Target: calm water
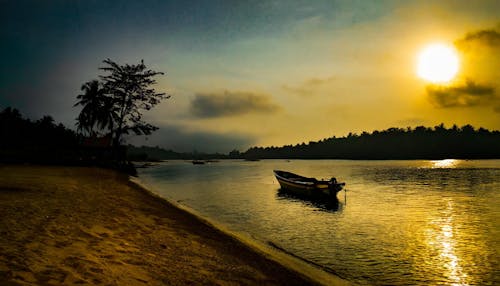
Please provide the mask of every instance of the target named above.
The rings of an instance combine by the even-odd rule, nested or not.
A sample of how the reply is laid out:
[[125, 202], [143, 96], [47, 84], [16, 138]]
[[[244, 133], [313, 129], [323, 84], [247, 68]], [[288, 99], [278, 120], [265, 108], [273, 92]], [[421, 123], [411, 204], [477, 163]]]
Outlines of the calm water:
[[[182, 161], [165, 162], [155, 167], [140, 170], [140, 178], [161, 195], [185, 205], [234, 231], [252, 236], [256, 240], [269, 241], [299, 256], [330, 269], [342, 277], [357, 284], [380, 285], [500, 285], [500, 164], [500, 160], [463, 161], [459, 160], [427, 161], [355, 161], [333, 160], [266, 160], [257, 162], [225, 161], [203, 165], [195, 165]], [[281, 169], [319, 178], [335, 177], [347, 183], [346, 201], [344, 191], [337, 194], [341, 203], [337, 210], [326, 209], [310, 203], [278, 195], [279, 186], [273, 175], [272, 169]]]

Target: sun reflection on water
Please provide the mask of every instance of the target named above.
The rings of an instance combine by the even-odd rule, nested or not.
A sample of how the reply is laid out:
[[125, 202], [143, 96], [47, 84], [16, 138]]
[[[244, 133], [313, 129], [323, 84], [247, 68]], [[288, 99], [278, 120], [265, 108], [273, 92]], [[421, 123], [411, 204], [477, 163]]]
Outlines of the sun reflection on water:
[[454, 211], [452, 202], [448, 202], [446, 210], [444, 212], [444, 218], [441, 218], [432, 222], [438, 228], [428, 233], [428, 246], [435, 249], [439, 255], [437, 263], [442, 263], [446, 272], [442, 274], [447, 278], [448, 281], [452, 281], [452, 285], [469, 285], [467, 282], [467, 274], [461, 265], [461, 260], [457, 255], [455, 251], [457, 243], [455, 237], [459, 229], [454, 227], [453, 215]]
[[459, 160], [453, 159], [442, 159], [444, 160], [439, 160], [431, 161], [433, 169], [434, 168], [452, 168], [456, 167], [459, 162]]

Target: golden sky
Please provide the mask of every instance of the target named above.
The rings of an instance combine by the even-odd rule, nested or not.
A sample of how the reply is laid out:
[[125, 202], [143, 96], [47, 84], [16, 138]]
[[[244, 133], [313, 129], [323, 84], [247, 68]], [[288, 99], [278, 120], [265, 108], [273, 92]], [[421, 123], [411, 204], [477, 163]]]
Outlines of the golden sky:
[[[196, 7], [171, 1], [158, 8], [147, 2], [139, 7], [99, 7], [80, 3], [75, 11], [77, 20], [66, 20], [75, 28], [58, 31], [59, 23], [49, 23], [46, 29], [55, 33], [64, 49], [50, 65], [44, 64], [48, 72], [32, 72], [41, 78], [37, 85], [54, 94], [64, 89], [65, 94], [48, 98], [38, 97], [36, 108], [12, 96], [0, 101], [3, 105], [17, 103], [34, 115], [52, 113], [57, 120], [70, 123], [76, 111], [69, 108], [81, 84], [97, 76], [99, 63], [108, 57], [121, 62], [133, 63], [143, 59], [149, 67], [167, 74], [158, 79], [157, 89], [173, 95], [145, 116], [161, 129], [146, 141], [135, 138], [131, 142], [157, 145], [182, 151], [216, 151], [227, 152], [234, 148], [242, 150], [254, 145], [264, 146], [294, 144], [356, 132], [422, 125], [433, 126], [443, 122], [446, 126], [470, 124], [500, 130], [500, 2], [496, 1], [329, 1], [262, 1], [251, 4], [236, 4], [230, 1], [209, 1]], [[417, 56], [426, 45], [437, 42], [450, 45], [456, 49], [460, 64], [458, 73], [451, 82], [434, 85], [416, 75]], [[132, 13], [128, 10], [139, 11], [141, 19], [129, 20], [124, 26], [119, 13]], [[102, 11], [103, 17], [114, 15], [111, 27], [100, 28], [104, 20], [95, 15], [94, 10]], [[33, 90], [19, 84], [10, 89], [21, 98]], [[46, 57], [54, 46], [46, 43]], [[72, 7], [61, 7], [62, 14]], [[67, 33], [70, 40], [61, 40]]]

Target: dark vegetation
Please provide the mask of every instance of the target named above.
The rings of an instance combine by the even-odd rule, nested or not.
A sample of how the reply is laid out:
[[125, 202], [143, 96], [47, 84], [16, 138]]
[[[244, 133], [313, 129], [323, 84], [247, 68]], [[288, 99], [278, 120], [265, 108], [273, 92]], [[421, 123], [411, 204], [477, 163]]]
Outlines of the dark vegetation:
[[158, 128], [142, 120], [143, 112], [151, 109], [163, 99], [170, 98], [163, 93], [158, 93], [150, 86], [156, 83], [153, 77], [162, 73], [147, 69], [143, 61], [136, 65], [120, 65], [109, 59], [102, 62], [106, 65], [100, 68], [105, 73], [99, 76], [100, 80], [92, 80], [81, 86], [83, 93], [77, 96], [77, 102], [74, 106], [83, 106], [77, 118], [77, 132], [66, 128], [61, 124], [56, 125], [52, 117], [46, 116], [39, 120], [33, 121], [23, 118], [19, 111], [8, 107], [0, 112], [0, 162], [18, 163], [56, 164], [75, 165], [93, 165], [108, 167], [135, 174], [135, 169], [126, 157], [126, 148], [123, 144], [122, 136], [132, 132], [137, 135], [149, 135]]
[[[0, 163], [55, 165], [63, 165], [96, 166], [115, 169], [135, 176], [136, 172], [132, 164], [127, 161], [126, 158], [115, 158], [116, 151], [111, 147], [96, 143], [79, 133], [67, 128], [62, 123], [56, 124], [51, 116], [45, 116], [38, 120], [34, 121], [23, 117], [18, 110], [8, 107], [0, 111]], [[125, 153], [121, 147], [123, 155]]]
[[80, 152], [79, 147], [81, 139], [77, 133], [67, 128], [61, 124], [56, 124], [51, 116], [45, 116], [37, 121], [32, 121], [23, 117], [18, 110], [8, 107], [0, 112], [0, 162], [17, 163], [42, 163], [65, 164], [73, 162], [79, 157]]
[[210, 153], [190, 152], [177, 152], [170, 150], [166, 150], [157, 146], [153, 147], [145, 146], [138, 147], [131, 145], [127, 145], [127, 159], [134, 161], [149, 161], [172, 160], [203, 160], [224, 159], [228, 159], [233, 158], [237, 159], [242, 157], [231, 157], [226, 154], [216, 153], [208, 154]]
[[446, 158], [467, 159], [487, 159], [500, 158], [500, 131], [492, 131], [482, 128], [476, 129], [469, 124], [459, 128], [455, 125], [448, 129], [441, 124], [433, 128], [421, 126], [406, 129], [396, 128], [391, 128], [381, 131], [375, 131], [371, 133], [364, 132], [360, 135], [354, 134], [339, 138], [333, 137], [314, 142], [278, 147], [252, 147], [242, 154], [243, 157], [257, 158], [278, 159], [284, 158], [289, 159], [442, 159]]
[[128, 150], [129, 158], [140, 161], [178, 159], [245, 159], [249, 160], [264, 159], [443, 159], [447, 158], [468, 159], [491, 159], [500, 158], [500, 131], [492, 131], [482, 128], [476, 129], [470, 125], [459, 127], [455, 126], [446, 129], [442, 123], [434, 128], [421, 126], [414, 128], [391, 128], [382, 131], [364, 132], [360, 135], [350, 134], [345, 137], [333, 137], [314, 142], [278, 147], [253, 147], [244, 152], [234, 150], [227, 154], [179, 153], [169, 150], [165, 150], [159, 147], [136, 147], [129, 145]]
[[110, 138], [113, 147], [118, 148], [122, 143], [122, 136], [131, 132], [137, 135], [149, 135], [158, 128], [142, 120], [143, 112], [151, 109], [163, 99], [170, 98], [163, 93], [158, 93], [150, 86], [157, 82], [152, 78], [163, 73], [147, 69], [143, 61], [136, 65], [120, 65], [108, 59], [102, 62], [107, 65], [99, 69], [106, 73], [99, 76], [100, 80], [92, 80], [84, 84], [81, 88], [83, 94], [77, 96], [78, 101], [75, 106], [81, 105], [82, 109], [77, 118], [78, 131], [89, 137], [104, 136]]
[[194, 152], [190, 153], [181, 153], [156, 147], [141, 146], [137, 147], [131, 145], [125, 146], [120, 145], [119, 159], [113, 157], [116, 151], [112, 146], [102, 146], [98, 144], [88, 144], [89, 137], [58, 124], [49, 115], [35, 121], [21, 117], [20, 111], [8, 107], [0, 112], [0, 162], [21, 163], [96, 165], [125, 169], [130, 168], [127, 161], [150, 161], [180, 159], [186, 160], [235, 159], [438, 159], [451, 158], [474, 159], [500, 159], [500, 132], [482, 128], [476, 129], [471, 126], [445, 128], [442, 124], [432, 128], [422, 126], [404, 129], [394, 128], [370, 133], [354, 134], [339, 138], [333, 137], [314, 142], [278, 147], [253, 147], [244, 152], [234, 150], [227, 154], [210, 154]]

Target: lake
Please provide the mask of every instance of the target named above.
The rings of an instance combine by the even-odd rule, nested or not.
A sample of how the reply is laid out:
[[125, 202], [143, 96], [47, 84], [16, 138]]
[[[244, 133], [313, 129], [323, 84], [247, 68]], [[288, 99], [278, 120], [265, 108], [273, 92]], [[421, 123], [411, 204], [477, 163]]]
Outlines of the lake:
[[[185, 161], [164, 162], [152, 167], [139, 170], [139, 177], [159, 195], [193, 209], [201, 215], [224, 226], [231, 231], [249, 236], [258, 241], [272, 244], [357, 284], [366, 285], [500, 285], [500, 160], [442, 160], [436, 161], [418, 160], [377, 161], [327, 160], [265, 160], [254, 162], [224, 160], [197, 166]], [[335, 176], [338, 181], [346, 182], [346, 190], [338, 193], [340, 204], [332, 208], [282, 195], [273, 173], [274, 168], [320, 179]]]

